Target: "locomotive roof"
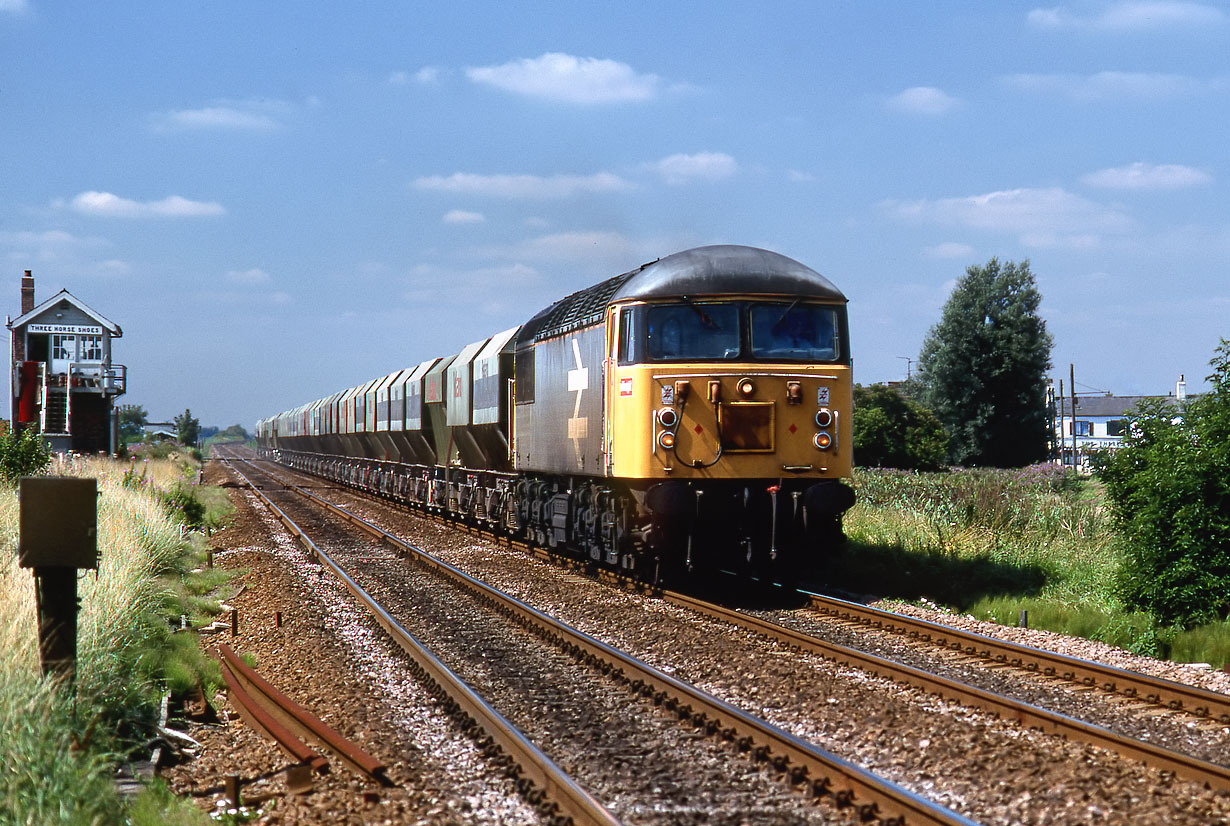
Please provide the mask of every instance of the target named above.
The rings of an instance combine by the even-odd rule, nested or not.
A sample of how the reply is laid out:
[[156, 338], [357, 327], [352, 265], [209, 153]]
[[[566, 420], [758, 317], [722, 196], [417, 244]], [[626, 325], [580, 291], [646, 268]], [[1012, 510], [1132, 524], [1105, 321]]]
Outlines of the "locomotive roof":
[[613, 301], [739, 293], [801, 296], [846, 302], [846, 297], [834, 284], [817, 272], [790, 258], [764, 249], [733, 245], [716, 245], [695, 248], [670, 255], [567, 296], [539, 313], [526, 323], [516, 338], [518, 343], [543, 340], [601, 321], [606, 307]]

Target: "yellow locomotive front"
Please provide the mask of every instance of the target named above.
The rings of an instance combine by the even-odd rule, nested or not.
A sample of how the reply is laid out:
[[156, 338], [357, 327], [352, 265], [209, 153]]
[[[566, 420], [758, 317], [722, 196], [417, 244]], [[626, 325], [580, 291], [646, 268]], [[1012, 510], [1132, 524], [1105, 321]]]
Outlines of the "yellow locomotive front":
[[612, 309], [619, 333], [609, 373], [609, 451], [612, 476], [642, 479], [833, 479], [850, 476], [852, 452], [850, 435], [851, 371], [845, 347], [845, 305], [775, 299], [762, 296], [730, 296], [671, 302], [629, 304]]
[[604, 412], [607, 472], [633, 489], [649, 524], [644, 536], [658, 557], [687, 568], [722, 566], [767, 568], [779, 579], [806, 573], [841, 536], [841, 515], [854, 501], [853, 491], [840, 480], [850, 477], [852, 462], [851, 413], [852, 377], [845, 297], [824, 277], [783, 256], [743, 247], [714, 247], [662, 259], [668, 271], [651, 280], [628, 282], [614, 297], [606, 312], [607, 350]]

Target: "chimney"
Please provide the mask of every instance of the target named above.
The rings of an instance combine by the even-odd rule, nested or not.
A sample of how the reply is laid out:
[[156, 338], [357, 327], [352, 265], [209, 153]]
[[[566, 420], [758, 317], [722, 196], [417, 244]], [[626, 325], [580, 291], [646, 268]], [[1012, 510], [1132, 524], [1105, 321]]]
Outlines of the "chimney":
[[1186, 386], [1184, 374], [1181, 374], [1176, 385], [1175, 396], [1177, 401], [1181, 403], [1186, 400]]
[[26, 270], [21, 282], [21, 315], [26, 314], [35, 307], [35, 294], [34, 281], [31, 270]]

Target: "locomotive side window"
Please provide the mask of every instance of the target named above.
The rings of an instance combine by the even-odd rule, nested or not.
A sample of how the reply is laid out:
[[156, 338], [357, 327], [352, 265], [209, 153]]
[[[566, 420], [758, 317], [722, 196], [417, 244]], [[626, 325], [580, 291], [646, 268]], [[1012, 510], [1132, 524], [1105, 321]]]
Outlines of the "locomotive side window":
[[646, 312], [646, 341], [649, 360], [666, 361], [684, 359], [736, 359], [740, 352], [740, 339], [739, 306], [735, 304], [702, 304], [689, 301], [682, 304], [652, 305]]
[[516, 352], [514, 358], [514, 376], [515, 400], [517, 405], [533, 403], [535, 396], [535, 350], [532, 345]]
[[796, 303], [756, 303], [749, 308], [751, 348], [753, 358], [823, 361], [832, 361], [838, 359], [837, 314], [834, 308]]

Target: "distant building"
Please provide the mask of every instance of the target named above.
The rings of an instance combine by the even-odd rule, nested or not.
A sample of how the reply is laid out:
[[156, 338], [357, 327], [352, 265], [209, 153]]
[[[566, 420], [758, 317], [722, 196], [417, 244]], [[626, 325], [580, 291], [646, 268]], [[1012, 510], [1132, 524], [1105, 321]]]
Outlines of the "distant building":
[[118, 428], [114, 413], [115, 399], [126, 392], [126, 367], [112, 363], [112, 340], [122, 336], [122, 329], [64, 289], [36, 306], [33, 272], [26, 270], [21, 282], [21, 314], [6, 324], [12, 335], [13, 376], [11, 418], [15, 429], [33, 428], [42, 433], [56, 452], [115, 453], [118, 442]]
[[1121, 443], [1128, 415], [1144, 400], [1167, 400], [1177, 406], [1186, 400], [1186, 382], [1181, 374], [1174, 393], [1166, 396], [1153, 396], [1077, 395], [1074, 409], [1072, 397], [1057, 394], [1053, 385], [1048, 386], [1048, 405], [1053, 414], [1052, 427], [1058, 451], [1057, 463], [1085, 471], [1089, 471], [1089, 456], [1094, 449], [1115, 448]]

